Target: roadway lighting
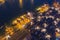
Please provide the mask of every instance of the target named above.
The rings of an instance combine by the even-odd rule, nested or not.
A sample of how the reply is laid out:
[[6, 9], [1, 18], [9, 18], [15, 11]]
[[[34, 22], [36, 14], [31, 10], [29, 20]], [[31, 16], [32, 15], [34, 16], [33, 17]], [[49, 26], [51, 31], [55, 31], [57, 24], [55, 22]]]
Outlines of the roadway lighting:
[[13, 21], [13, 24], [16, 24], [15, 27], [16, 28], [21, 30], [24, 29], [25, 25], [31, 21], [27, 18], [25, 18], [26, 15], [25, 14], [17, 18]]
[[22, 16], [20, 17], [24, 19], [24, 16]]
[[22, 25], [23, 28], [25, 28], [25, 25]]
[[17, 18], [15, 19], [20, 21], [22, 19], [19, 18]]
[[18, 29], [22, 30], [23, 29], [22, 25], [24, 24], [20, 24], [18, 23], [15, 27]]
[[13, 24], [17, 24], [18, 23], [17, 20], [15, 20], [11, 23]]
[[44, 5], [36, 9], [38, 12], [38, 13], [42, 13], [46, 12], [49, 8], [49, 5], [45, 4]]
[[15, 30], [11, 27], [6, 27], [5, 32], [6, 30], [6, 34], [13, 35], [14, 31]]
[[19, 18], [16, 19], [19, 24], [21, 20], [20, 18]]

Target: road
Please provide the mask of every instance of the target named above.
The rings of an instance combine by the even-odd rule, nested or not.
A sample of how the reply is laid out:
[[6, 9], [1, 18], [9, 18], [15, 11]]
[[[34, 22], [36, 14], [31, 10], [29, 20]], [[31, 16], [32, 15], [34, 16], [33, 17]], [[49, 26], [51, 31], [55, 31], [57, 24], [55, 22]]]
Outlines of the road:
[[28, 34], [29, 36], [29, 31], [27, 30], [21, 30], [23, 31], [19, 31], [14, 34], [9, 40], [23, 40]]

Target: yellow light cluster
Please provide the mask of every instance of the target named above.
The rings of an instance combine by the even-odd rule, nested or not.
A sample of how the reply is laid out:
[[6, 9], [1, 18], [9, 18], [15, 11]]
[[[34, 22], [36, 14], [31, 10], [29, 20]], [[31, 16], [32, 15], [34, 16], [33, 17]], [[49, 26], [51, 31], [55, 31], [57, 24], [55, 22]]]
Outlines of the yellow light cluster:
[[58, 7], [60, 4], [57, 2], [55, 2], [53, 3], [54, 7]]
[[60, 33], [56, 32], [56, 37], [60, 37]]
[[44, 5], [38, 8], [37, 9], [38, 13], [42, 13], [47, 11], [49, 8], [50, 7], [46, 4], [44, 4]]
[[0, 4], [4, 4], [5, 2], [5, 0], [0, 0]]
[[10, 34], [8, 35], [13, 35], [14, 31], [15, 30], [11, 27], [6, 27], [6, 29], [5, 30], [7, 35]]
[[20, 6], [21, 7], [23, 7], [23, 0], [19, 0]]
[[27, 18], [26, 15], [27, 14], [23, 15], [15, 19], [12, 23], [14, 26], [14, 23], [16, 28], [22, 30], [20, 29], [24, 29], [24, 25], [25, 25], [30, 22], [30, 19]]

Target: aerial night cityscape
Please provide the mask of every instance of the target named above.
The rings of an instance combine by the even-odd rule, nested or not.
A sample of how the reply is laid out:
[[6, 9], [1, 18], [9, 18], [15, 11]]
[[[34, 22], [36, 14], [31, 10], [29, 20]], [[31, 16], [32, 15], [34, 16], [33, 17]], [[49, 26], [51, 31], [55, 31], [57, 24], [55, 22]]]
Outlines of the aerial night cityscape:
[[60, 0], [0, 0], [0, 40], [60, 40]]

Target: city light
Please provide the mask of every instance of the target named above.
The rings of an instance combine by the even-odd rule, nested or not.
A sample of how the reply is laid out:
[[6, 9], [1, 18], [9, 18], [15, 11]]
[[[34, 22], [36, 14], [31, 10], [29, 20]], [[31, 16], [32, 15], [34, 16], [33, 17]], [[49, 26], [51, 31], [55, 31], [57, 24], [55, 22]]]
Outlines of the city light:
[[26, 16], [25, 14], [15, 19], [12, 23], [13, 25], [16, 24], [15, 27], [16, 28], [22, 30], [24, 29], [26, 24], [30, 22], [30, 19], [26, 18], [27, 14]]
[[48, 39], [52, 38], [51, 37], [51, 36], [47, 34], [45, 37]]
[[60, 37], [60, 33], [58, 32], [56, 32], [56, 37]]
[[60, 32], [60, 29], [58, 28], [55, 29], [57, 30], [55, 31]]
[[42, 13], [47, 11], [49, 8], [50, 7], [46, 4], [44, 4], [44, 5], [38, 8], [37, 7], [37, 11], [40, 11], [37, 13]]
[[5, 3], [5, 0], [0, 0], [0, 5], [1, 5]]
[[44, 24], [43, 24], [45, 28], [48, 26], [45, 22]]
[[34, 4], [34, 0], [30, 0], [32, 4]]
[[6, 35], [9, 35], [7, 34], [12, 35], [14, 34], [14, 29], [11, 27], [6, 27], [5, 32], [6, 30]]
[[38, 26], [34, 28], [37, 30], [39, 30], [41, 28]]
[[46, 32], [46, 29], [42, 29], [41, 32]]
[[[54, 3], [52, 3], [51, 5], [47, 3], [46, 5], [45, 3], [43, 5], [39, 6], [39, 7], [37, 6], [38, 8], [35, 9], [35, 6], [32, 12], [32, 9], [33, 7], [32, 6], [35, 4], [35, 1], [34, 0], [27, 0], [24, 2], [24, 0], [19, 0], [19, 2], [16, 3], [19, 3], [21, 9], [22, 8], [22, 11], [20, 11], [20, 9], [16, 9], [16, 10], [19, 10], [19, 12], [16, 11], [16, 13], [19, 13], [19, 15], [16, 15], [17, 17], [16, 18], [13, 18], [13, 15], [12, 18], [14, 19], [10, 21], [11, 20], [7, 21], [7, 23], [6, 23], [8, 25], [0, 26], [0, 29], [3, 29], [3, 27], [6, 28], [4, 29], [5, 32], [4, 32], [4, 35], [0, 36], [0, 40], [9, 40], [9, 38], [14, 39], [16, 38], [16, 40], [18, 40], [18, 39], [21, 40], [21, 39], [24, 39], [26, 36], [30, 37], [28, 35], [30, 35], [31, 37], [30, 40], [55, 40], [55, 39], [57, 40], [60, 39], [60, 25], [59, 24], [60, 24], [60, 5], [59, 2], [54, 2]], [[24, 3], [27, 4], [27, 3], [25, 3], [25, 2], [31, 1], [29, 3], [31, 3], [31, 7], [32, 7], [31, 9], [28, 6], [25, 11], [25, 5], [23, 5], [23, 1]], [[8, 5], [6, 7], [8, 9], [8, 13], [9, 13], [10, 9], [9, 5], [11, 6], [12, 9], [12, 5], [9, 4], [7, 4], [8, 3], [8, 1], [6, 1], [7, 3], [6, 4]], [[0, 5], [5, 3], [5, 0], [0, 0]], [[4, 14], [5, 11], [7, 11], [6, 9], [3, 10], [2, 8], [3, 11], [0, 12], [3, 13], [2, 15]], [[5, 22], [2, 19], [3, 23], [2, 24]], [[15, 13], [15, 12], [11, 12], [11, 13]], [[29, 8], [28, 10], [27, 8]], [[15, 11], [15, 9], [13, 11]], [[25, 14], [24, 12], [26, 12]], [[22, 14], [20, 15], [20, 13]], [[28, 38], [27, 39], [29, 40]], [[3, 16], [2, 17], [3, 18]], [[15, 37], [13, 38], [13, 37]], [[27, 6], [27, 5], [26, 5]], [[24, 7], [23, 7], [24, 6]], [[7, 7], [8, 7], [8, 8]], [[23, 7], [23, 8], [22, 7]], [[9, 9], [8, 9], [9, 8]], [[3, 11], [4, 11], [4, 12]], [[14, 15], [15, 16], [15, 15]], [[19, 16], [20, 15], [20, 16]], [[7, 19], [7, 18], [6, 18]], [[6, 21], [6, 20], [5, 20]], [[1, 30], [0, 30], [1, 31]], [[14, 34], [15, 34], [15, 35]], [[17, 37], [17, 38], [16, 37]]]
[[23, 6], [23, 0], [19, 0], [20, 6], [21, 9]]
[[59, 2], [54, 2], [53, 5], [54, 7], [58, 7], [59, 6]]

